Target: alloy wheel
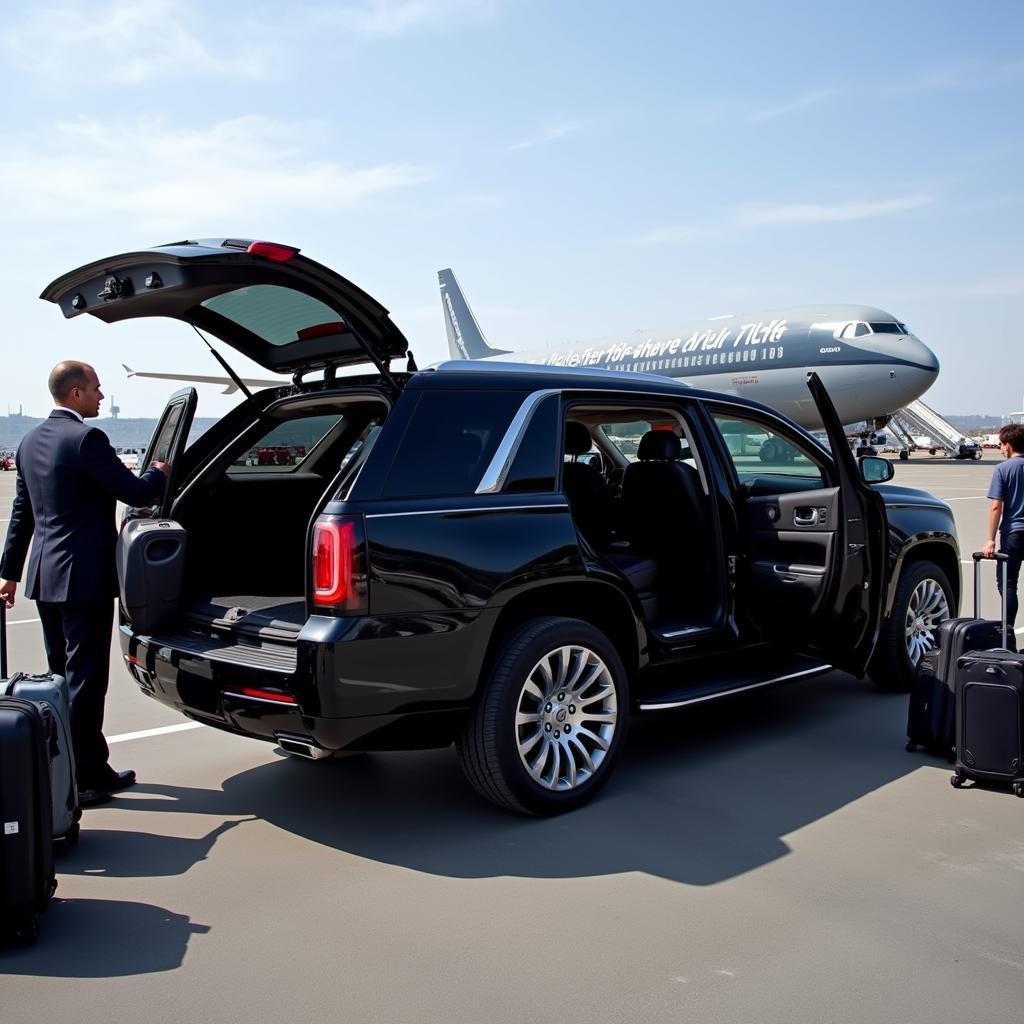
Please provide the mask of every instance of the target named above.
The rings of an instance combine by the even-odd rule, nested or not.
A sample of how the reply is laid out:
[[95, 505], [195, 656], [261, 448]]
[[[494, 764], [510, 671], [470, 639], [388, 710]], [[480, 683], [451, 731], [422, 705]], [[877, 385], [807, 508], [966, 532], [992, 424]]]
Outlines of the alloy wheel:
[[949, 618], [949, 606], [943, 587], [933, 578], [925, 578], [918, 583], [911, 595], [908, 603], [905, 624], [907, 651], [911, 664], [916, 667], [922, 655], [936, 645], [936, 630], [940, 623]]
[[558, 647], [541, 658], [527, 676], [519, 696], [515, 721], [516, 742], [521, 761], [534, 782], [551, 791], [573, 790], [594, 775], [607, 755], [615, 732], [618, 715], [617, 693], [611, 673], [602, 658], [589, 648], [579, 645]]

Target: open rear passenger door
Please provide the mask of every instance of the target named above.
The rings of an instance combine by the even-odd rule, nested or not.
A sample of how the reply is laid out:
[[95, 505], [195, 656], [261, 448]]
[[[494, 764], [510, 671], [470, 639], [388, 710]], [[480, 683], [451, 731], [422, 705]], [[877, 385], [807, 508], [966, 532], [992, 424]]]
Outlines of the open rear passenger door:
[[181, 454], [185, 447], [197, 407], [197, 391], [190, 387], [175, 392], [168, 401], [154, 432], [144, 460], [140, 467], [141, 473], [155, 461], [168, 463], [170, 470], [160, 503], [152, 510], [155, 515], [164, 516], [169, 515], [169, 506], [175, 492]]

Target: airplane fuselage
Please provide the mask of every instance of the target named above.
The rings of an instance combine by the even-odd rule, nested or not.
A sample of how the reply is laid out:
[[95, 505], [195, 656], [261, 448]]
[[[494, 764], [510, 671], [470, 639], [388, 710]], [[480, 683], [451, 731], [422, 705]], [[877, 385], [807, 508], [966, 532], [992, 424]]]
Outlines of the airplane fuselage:
[[664, 374], [709, 390], [740, 395], [772, 406], [810, 430], [821, 426], [805, 384], [806, 374], [813, 370], [822, 378], [844, 423], [884, 416], [918, 398], [934, 382], [940, 366], [934, 354], [891, 314], [868, 306], [823, 305], [787, 308], [702, 321], [676, 328], [484, 358], [549, 365]]

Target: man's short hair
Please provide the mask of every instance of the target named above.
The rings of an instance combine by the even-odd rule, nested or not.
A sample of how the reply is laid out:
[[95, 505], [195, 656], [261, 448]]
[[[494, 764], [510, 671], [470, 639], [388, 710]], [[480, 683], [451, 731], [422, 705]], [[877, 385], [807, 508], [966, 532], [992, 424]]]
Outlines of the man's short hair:
[[1024, 454], [1024, 424], [1010, 424], [1001, 428], [998, 435], [1000, 444], [1009, 444], [1014, 452]]
[[50, 373], [48, 380], [48, 388], [53, 398], [58, 401], [63, 401], [74, 387], [85, 388], [89, 382], [88, 370], [92, 368], [83, 362], [67, 360], [57, 364]]

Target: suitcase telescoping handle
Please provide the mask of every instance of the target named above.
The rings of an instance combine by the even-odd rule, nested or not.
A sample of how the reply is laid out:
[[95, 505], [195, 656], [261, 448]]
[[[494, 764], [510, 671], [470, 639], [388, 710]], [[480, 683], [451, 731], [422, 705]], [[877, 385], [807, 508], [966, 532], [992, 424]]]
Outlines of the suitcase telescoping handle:
[[[997, 564], [997, 572], [1001, 570], [1002, 574], [1001, 601], [1001, 632], [1003, 648], [1008, 649], [1007, 584], [1007, 577], [1008, 555], [999, 551], [993, 556]], [[986, 557], [980, 552], [974, 552], [972, 557], [974, 562], [974, 618], [980, 618], [981, 563]]]

